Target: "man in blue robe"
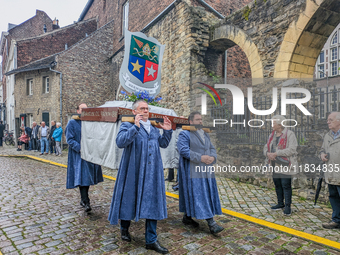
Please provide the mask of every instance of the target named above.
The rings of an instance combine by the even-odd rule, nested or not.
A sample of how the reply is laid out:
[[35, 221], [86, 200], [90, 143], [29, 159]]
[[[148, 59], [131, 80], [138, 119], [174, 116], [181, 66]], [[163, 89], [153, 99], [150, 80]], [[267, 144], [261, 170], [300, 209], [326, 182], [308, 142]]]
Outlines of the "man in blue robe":
[[[210, 140], [210, 136], [201, 129], [196, 129], [198, 130], [193, 132], [187, 131], [182, 131], [179, 135], [177, 143], [177, 147], [180, 155], [178, 174], [179, 172], [179, 211], [184, 213], [182, 222], [186, 225], [190, 225], [194, 227], [198, 227], [199, 223], [193, 220], [192, 217], [199, 219], [206, 219], [211, 233], [216, 234], [222, 231], [223, 227], [219, 226], [213, 219], [214, 215], [220, 215], [222, 214], [216, 181], [214, 173], [208, 171], [209, 167], [216, 162], [217, 156], [216, 151]], [[200, 112], [192, 112], [189, 117], [189, 123], [192, 125], [202, 125], [202, 118]]]
[[83, 108], [87, 108], [86, 104], [80, 104], [77, 108], [77, 112], [79, 115], [72, 116], [72, 118], [68, 123], [65, 130], [66, 139], [69, 146], [68, 157], [67, 175], [67, 179], [66, 188], [71, 189], [79, 187], [80, 192], [81, 196], [81, 200], [80, 205], [84, 207], [85, 212], [91, 211], [90, 200], [88, 194], [89, 186], [98, 184], [99, 182], [103, 182], [103, 178], [101, 166], [88, 162], [82, 159], [80, 151], [81, 149], [81, 121], [79, 116], [81, 114]]
[[110, 211], [108, 219], [112, 225], [117, 225], [120, 218], [122, 240], [131, 241], [130, 235], [128, 231], [131, 220], [137, 221], [142, 218], [146, 219], [145, 230], [146, 249], [154, 250], [159, 253], [165, 254], [169, 251], [158, 243], [156, 230], [157, 226], [157, 221], [167, 218], [167, 212], [163, 166], [160, 152], [160, 148], [167, 148], [172, 136], [171, 122], [168, 118], [164, 117], [164, 124], [160, 124], [164, 131], [162, 136], [157, 128], [153, 127], [148, 119], [149, 115], [149, 108], [147, 103], [142, 100], [137, 100], [132, 106], [133, 113], [135, 117], [134, 123], [124, 122], [121, 124], [119, 132], [116, 139], [117, 146], [124, 149], [119, 168], [117, 178], [114, 189]]

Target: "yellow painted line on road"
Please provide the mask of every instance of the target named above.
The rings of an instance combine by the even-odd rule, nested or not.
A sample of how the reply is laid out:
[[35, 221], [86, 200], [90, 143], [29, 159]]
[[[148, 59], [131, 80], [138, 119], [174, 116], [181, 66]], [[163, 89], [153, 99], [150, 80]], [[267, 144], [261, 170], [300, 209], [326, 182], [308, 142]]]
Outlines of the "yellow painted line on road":
[[166, 195], [173, 198], [179, 199], [179, 195], [173, 193], [167, 192], [166, 191]]
[[[241, 213], [222, 208], [222, 212], [225, 214], [256, 224], [260, 225], [279, 231], [289, 234], [311, 241], [328, 246], [329, 247], [335, 248], [340, 250], [340, 243], [324, 238], [311, 234], [300, 231], [267, 221], [260, 219]], [[28, 155], [0, 155], [0, 157], [27, 157], [32, 159], [50, 164], [67, 168], [67, 165], [60, 164], [55, 162]], [[170, 192], [166, 192], [166, 195], [173, 198], [179, 199], [179, 195]], [[108, 175], [103, 175], [103, 177], [112, 180], [116, 181], [116, 178]], [[1, 251], [0, 255], [2, 255]]]
[[302, 238], [307, 240], [312, 241], [331, 247], [338, 249], [340, 249], [340, 243], [324, 238], [311, 234], [300, 231], [290, 228], [277, 224], [273, 223], [260, 219], [247, 215], [233, 211], [223, 208], [222, 207], [222, 212], [225, 214], [232, 216], [260, 225], [277, 230], [283, 232]]
[[116, 178], [111, 176], [105, 175], [103, 175], [103, 177], [108, 179], [116, 181]]

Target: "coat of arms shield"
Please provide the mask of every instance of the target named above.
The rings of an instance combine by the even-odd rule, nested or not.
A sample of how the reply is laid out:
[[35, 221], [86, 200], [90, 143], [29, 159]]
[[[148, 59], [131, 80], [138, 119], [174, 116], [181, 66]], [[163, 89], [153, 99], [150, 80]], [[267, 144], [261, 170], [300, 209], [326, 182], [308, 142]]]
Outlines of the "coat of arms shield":
[[124, 89], [129, 92], [142, 91], [148, 91], [150, 95], [156, 96], [160, 92], [161, 84], [161, 69], [162, 61], [165, 45], [160, 44], [155, 38], [149, 37], [140, 32], [131, 32], [125, 29], [125, 51], [124, 58], [119, 75], [120, 82]]

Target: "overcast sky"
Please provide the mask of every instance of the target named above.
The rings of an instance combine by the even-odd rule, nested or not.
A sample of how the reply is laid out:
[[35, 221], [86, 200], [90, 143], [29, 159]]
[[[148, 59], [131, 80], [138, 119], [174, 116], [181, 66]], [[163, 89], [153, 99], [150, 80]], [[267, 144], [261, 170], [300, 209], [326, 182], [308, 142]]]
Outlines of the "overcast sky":
[[[75, 21], [77, 21], [86, 4], [89, 0], [0, 0], [0, 37], [2, 31], [7, 31], [8, 27], [8, 23], [12, 23], [18, 25], [36, 15], [36, 9], [43, 11], [53, 20], [56, 17], [59, 21], [60, 28], [73, 23]], [[1, 55], [0, 58], [1, 61]]]

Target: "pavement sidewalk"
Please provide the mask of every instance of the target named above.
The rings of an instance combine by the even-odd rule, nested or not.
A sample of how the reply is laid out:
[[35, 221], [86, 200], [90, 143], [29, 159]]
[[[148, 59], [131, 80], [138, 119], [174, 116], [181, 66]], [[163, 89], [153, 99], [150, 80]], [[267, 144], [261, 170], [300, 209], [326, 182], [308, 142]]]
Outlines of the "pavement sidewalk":
[[[217, 180], [222, 207], [229, 210], [251, 216], [261, 220], [287, 227], [340, 243], [340, 230], [329, 230], [322, 228], [322, 222], [328, 222], [331, 218], [332, 210], [329, 206], [320, 204], [314, 206], [312, 201], [307, 201], [296, 196], [293, 196], [292, 207], [292, 215], [289, 217], [284, 217], [282, 211], [272, 211], [269, 206], [276, 203], [276, 195], [274, 190], [260, 187], [249, 184], [242, 183], [223, 177], [217, 177]], [[0, 155], [30, 155], [51, 161], [66, 165], [67, 163], [67, 152], [60, 157], [53, 155], [39, 155], [39, 152], [27, 151], [23, 151], [17, 152], [15, 147], [9, 147], [5, 145], [2, 149], [0, 146]], [[107, 168], [103, 168], [104, 174], [109, 176], [116, 177], [117, 171]], [[172, 190], [172, 186], [173, 182], [166, 182], [166, 191], [175, 194], [179, 193]]]

